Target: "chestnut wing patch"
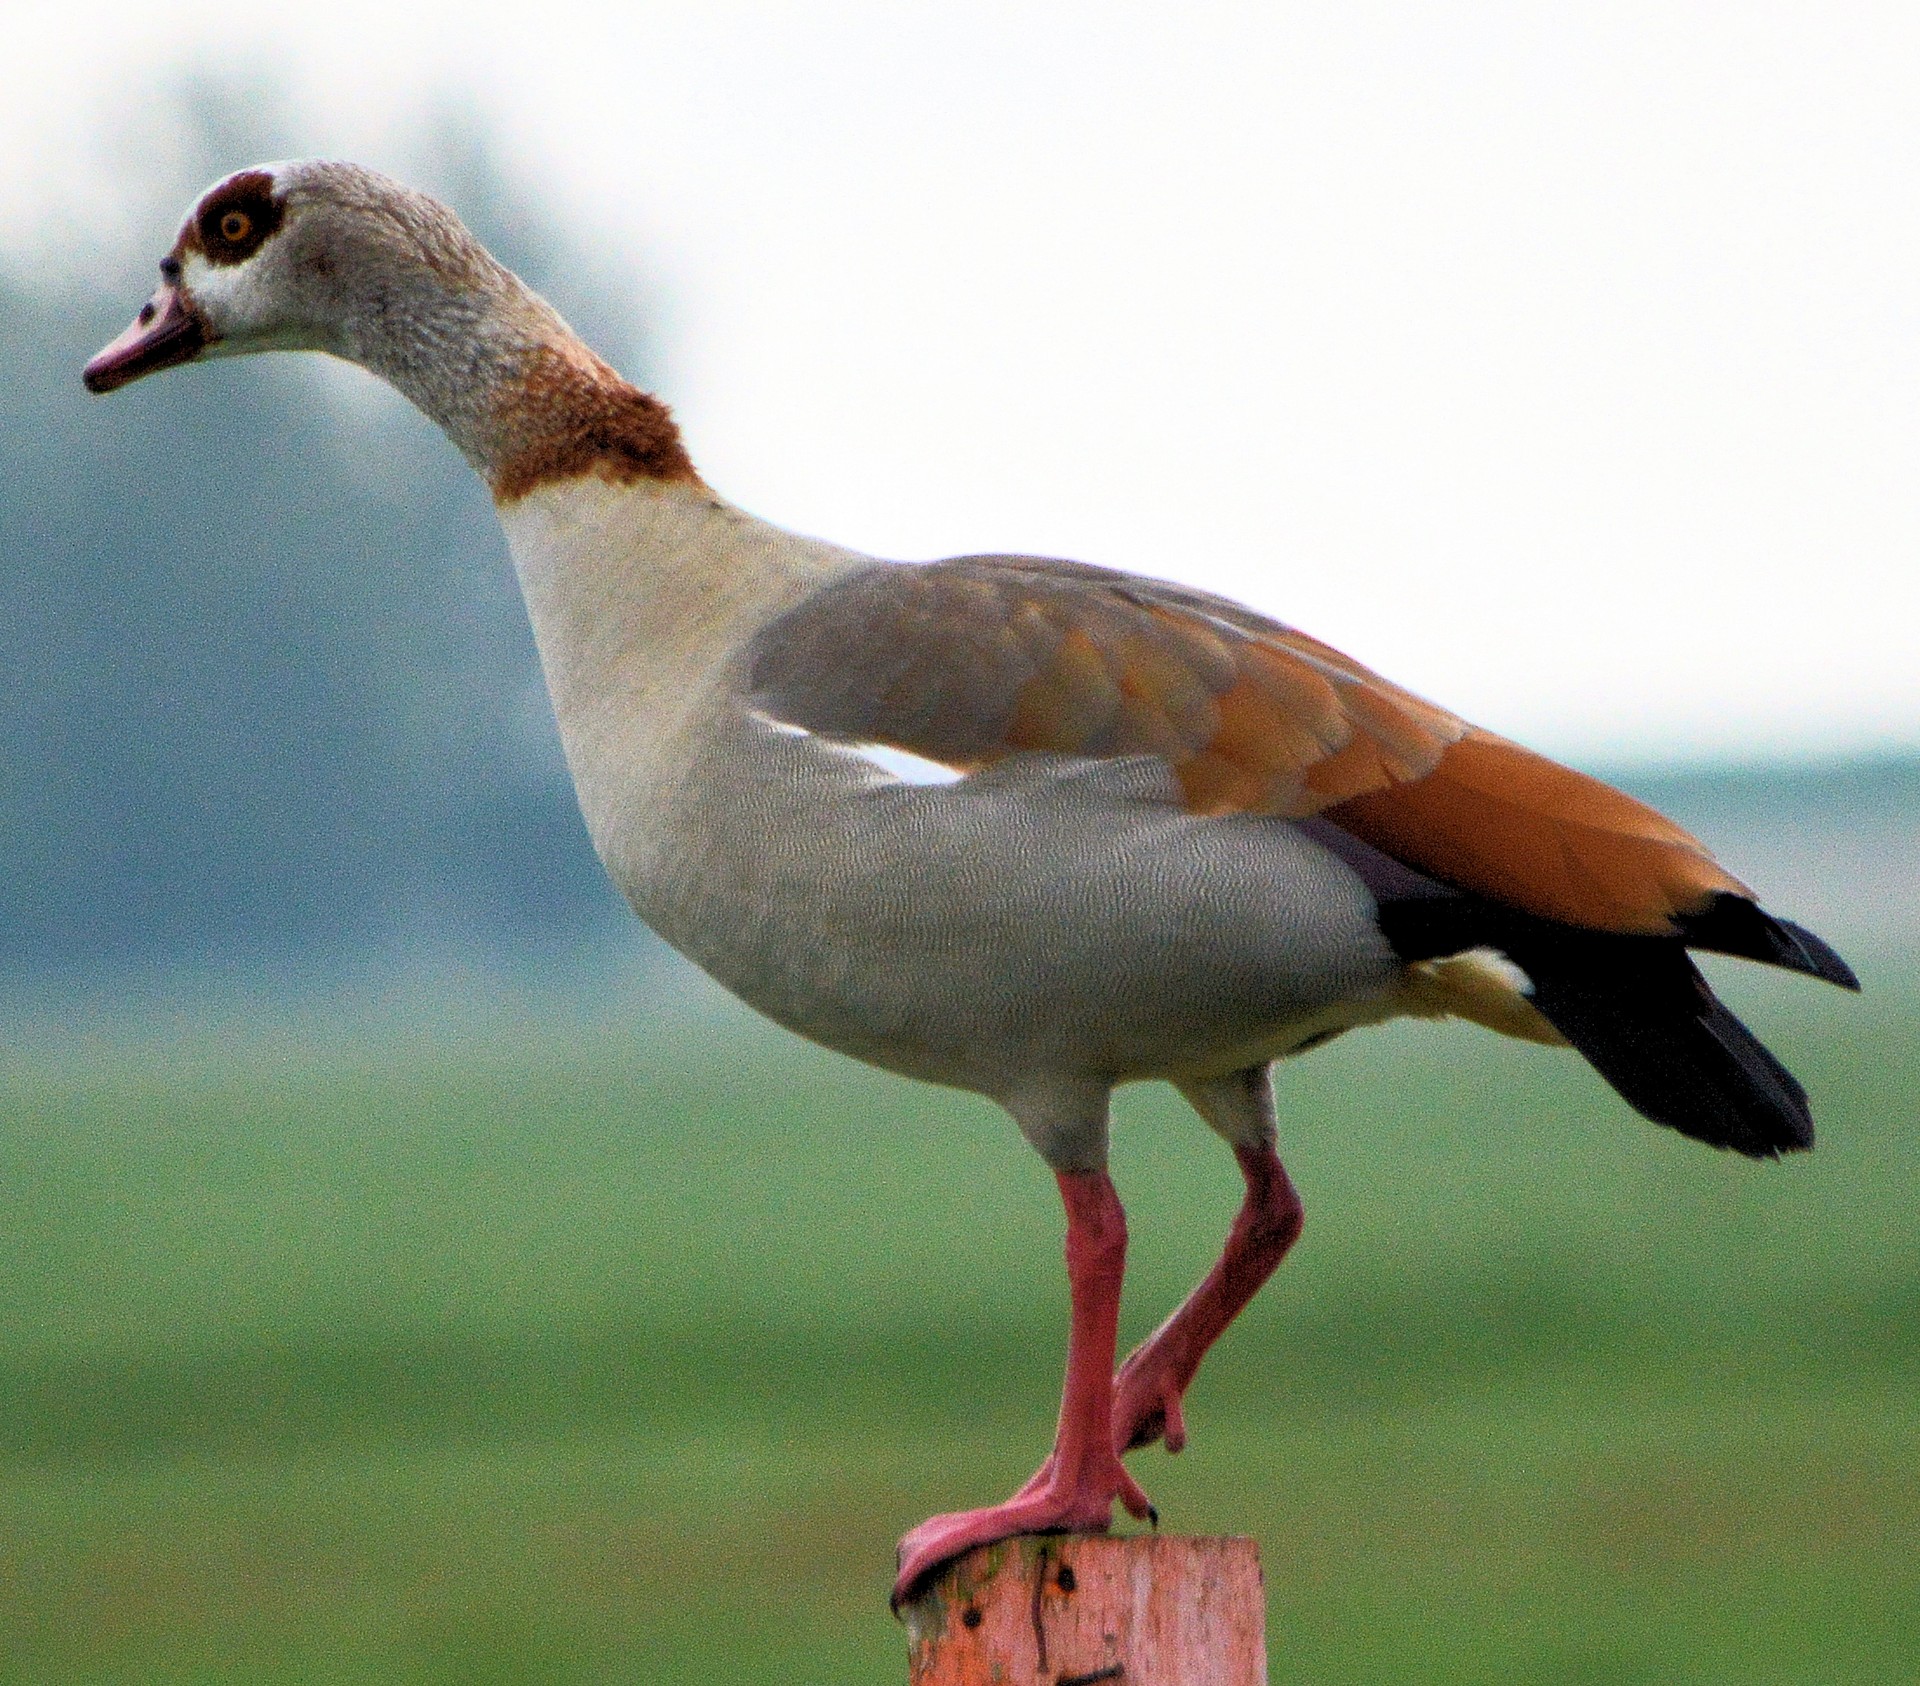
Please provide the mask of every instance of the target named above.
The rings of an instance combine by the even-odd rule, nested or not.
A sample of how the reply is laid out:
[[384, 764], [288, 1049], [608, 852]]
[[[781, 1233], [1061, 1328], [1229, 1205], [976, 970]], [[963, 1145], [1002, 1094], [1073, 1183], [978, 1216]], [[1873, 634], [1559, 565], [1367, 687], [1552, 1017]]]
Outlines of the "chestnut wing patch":
[[1169, 765], [1192, 812], [1326, 819], [1427, 876], [1531, 913], [1603, 930], [1671, 935], [1674, 917], [1702, 909], [1717, 892], [1746, 893], [1689, 834], [1622, 792], [1469, 725], [1308, 636], [1205, 592], [1084, 565], [1024, 558], [970, 557], [926, 565], [879, 565], [828, 586], [760, 634], [749, 656], [753, 704], [771, 718], [826, 736], [891, 746], [959, 770], [974, 770], [1023, 751], [1094, 757], [1155, 754]]
[[1425, 774], [1466, 728], [1456, 717], [1389, 684], [1325, 646], [1224, 600], [1163, 583], [1079, 565], [1014, 558], [965, 558], [923, 566], [881, 565], [828, 587], [763, 633], [753, 649], [750, 681], [756, 705], [771, 716], [828, 736], [883, 743], [959, 768], [978, 768], [1023, 751], [1103, 758], [1151, 753], [1170, 764], [1193, 811], [1305, 817], [1356, 794]]
[[1702, 842], [1648, 806], [1606, 784], [1494, 735], [1474, 729], [1448, 750], [1430, 775], [1413, 782], [1360, 794], [1327, 810], [1326, 819], [1432, 878], [1550, 919], [1618, 933], [1666, 936], [1680, 931], [1679, 919], [1705, 913], [1717, 895], [1751, 896], [1747, 887], [1718, 864]]

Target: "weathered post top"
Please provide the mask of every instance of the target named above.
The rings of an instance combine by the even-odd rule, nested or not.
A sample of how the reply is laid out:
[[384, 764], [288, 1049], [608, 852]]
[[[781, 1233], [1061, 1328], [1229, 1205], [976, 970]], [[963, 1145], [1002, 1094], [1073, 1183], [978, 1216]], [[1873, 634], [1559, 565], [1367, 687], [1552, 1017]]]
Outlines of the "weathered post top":
[[1251, 1538], [1201, 1538], [1149, 1535], [1122, 1537], [1084, 1536], [1026, 1537], [974, 1550], [943, 1571], [903, 1612], [910, 1636], [910, 1686], [1228, 1686], [1267, 1686], [1264, 1591], [1257, 1544]]

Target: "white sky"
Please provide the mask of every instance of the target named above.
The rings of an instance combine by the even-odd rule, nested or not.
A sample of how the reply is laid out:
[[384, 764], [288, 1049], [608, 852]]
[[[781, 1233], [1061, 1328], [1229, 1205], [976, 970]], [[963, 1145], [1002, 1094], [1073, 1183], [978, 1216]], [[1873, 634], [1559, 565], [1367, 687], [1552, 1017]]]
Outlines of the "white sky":
[[[98, 158], [130, 102], [194, 64], [281, 81], [301, 99], [301, 149], [392, 164], [429, 99], [466, 94], [497, 121], [513, 162], [587, 238], [642, 261], [664, 299], [665, 384], [708, 480], [758, 514], [891, 556], [1016, 548], [1127, 566], [1220, 588], [1320, 635], [1494, 728], [1591, 761], [1920, 745], [1920, 7], [1907, 4], [1186, 4], [905, 3], [640, 5], [97, 3], [0, 0], [0, 218], [83, 231]], [[158, 257], [183, 206], [138, 207]]]

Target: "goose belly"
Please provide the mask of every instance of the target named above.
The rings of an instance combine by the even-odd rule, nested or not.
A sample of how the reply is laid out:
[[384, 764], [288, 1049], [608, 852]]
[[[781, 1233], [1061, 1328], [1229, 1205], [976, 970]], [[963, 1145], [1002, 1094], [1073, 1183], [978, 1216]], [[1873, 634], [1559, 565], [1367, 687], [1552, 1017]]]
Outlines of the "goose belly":
[[626, 823], [627, 839], [603, 839], [603, 854], [635, 907], [662, 936], [749, 1004], [809, 1038], [884, 1067], [989, 1093], [1004, 1092], [1030, 1074], [1071, 1073], [1106, 1078], [1209, 1075], [1273, 1058], [1352, 1024], [1385, 1017], [1403, 969], [1378, 931], [1372, 897], [1346, 864], [1283, 821], [1195, 817], [1178, 807], [1165, 766], [1149, 758], [1099, 762], [1022, 757], [950, 784], [909, 783], [834, 745], [737, 717], [723, 724]]

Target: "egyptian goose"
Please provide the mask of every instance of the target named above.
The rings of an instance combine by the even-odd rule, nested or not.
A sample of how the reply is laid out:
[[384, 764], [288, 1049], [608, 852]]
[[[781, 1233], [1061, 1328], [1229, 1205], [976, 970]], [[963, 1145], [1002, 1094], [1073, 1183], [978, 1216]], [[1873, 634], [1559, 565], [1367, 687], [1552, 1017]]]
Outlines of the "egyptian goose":
[[[781, 1025], [870, 1063], [999, 1101], [1054, 1172], [1065, 1207], [1071, 1329], [1056, 1444], [1038, 1473], [1005, 1504], [929, 1519], [900, 1542], [896, 1601], [959, 1551], [1017, 1533], [1105, 1528], [1115, 1499], [1137, 1518], [1155, 1514], [1120, 1454], [1156, 1441], [1184, 1445], [1183, 1394], [1206, 1353], [1299, 1235], [1303, 1207], [1276, 1154], [1269, 1065], [1351, 1028], [1404, 1015], [1458, 1015], [1510, 1035], [1574, 1046], [1640, 1114], [1710, 1144], [1765, 1158], [1812, 1144], [1805, 1091], [1710, 991], [1687, 950], [1732, 954], [1858, 988], [1845, 961], [1813, 934], [1772, 915], [1690, 835], [1634, 799], [1467, 723], [1303, 634], [1198, 589], [1072, 563], [1006, 555], [897, 565], [784, 531], [732, 507], [697, 475], [666, 407], [623, 380], [437, 202], [359, 166], [302, 161], [248, 169], [217, 184], [191, 209], [139, 319], [85, 368], [97, 394], [174, 364], [264, 350], [324, 350], [382, 376], [441, 426], [490, 487], [521, 579], [581, 807], [602, 861], [641, 917], [693, 962]], [[1189, 1299], [1114, 1372], [1126, 1219], [1106, 1168], [1109, 1093], [1118, 1082], [1169, 1080], [1234, 1150], [1247, 1192], [1220, 1259]]]

